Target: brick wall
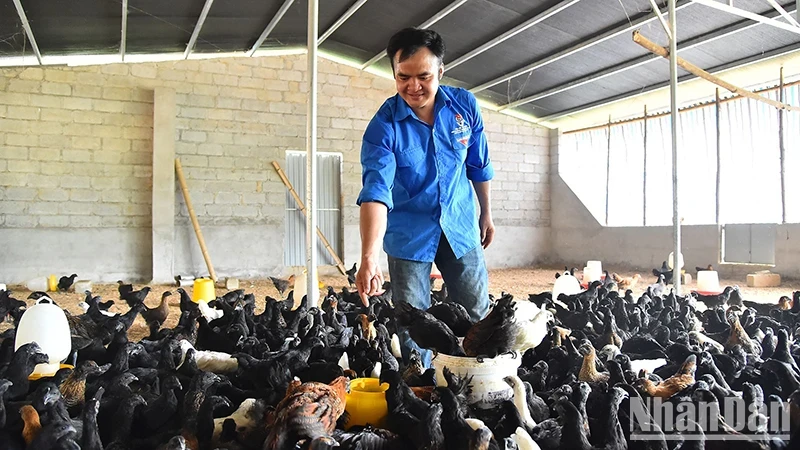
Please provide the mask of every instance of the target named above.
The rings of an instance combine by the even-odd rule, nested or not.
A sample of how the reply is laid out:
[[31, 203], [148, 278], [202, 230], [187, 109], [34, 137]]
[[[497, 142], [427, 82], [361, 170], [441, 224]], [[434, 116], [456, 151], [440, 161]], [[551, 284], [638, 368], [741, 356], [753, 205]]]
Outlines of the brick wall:
[[[0, 277], [17, 282], [42, 270], [63, 271], [82, 270], [99, 278], [118, 276], [148, 278], [149, 241], [144, 239], [151, 224], [153, 89], [161, 85], [176, 90], [176, 156], [181, 158], [195, 208], [220, 275], [261, 275], [281, 272], [285, 199], [284, 187], [270, 165], [273, 159], [283, 163], [285, 151], [305, 149], [306, 56], [295, 56], [207, 60], [73, 67], [36, 67], [0, 69], [0, 229], [0, 245], [9, 250], [0, 256]], [[341, 152], [344, 157], [343, 189], [346, 259], [358, 258], [358, 210], [354, 203], [360, 188], [359, 148], [364, 127], [385, 98], [393, 93], [393, 82], [326, 59], [319, 62], [319, 151]], [[550, 225], [548, 130], [504, 115], [484, 110], [484, 118], [496, 171], [494, 217], [499, 228], [542, 231]], [[175, 272], [202, 271], [202, 258], [198, 258], [182, 195], [176, 194], [176, 239], [183, 251], [176, 254]], [[492, 265], [518, 265], [532, 262], [530, 254], [523, 257], [486, 255]], [[30, 251], [47, 251], [52, 257], [45, 268]], [[243, 256], [246, 251], [262, 251], [258, 258]], [[535, 259], [541, 259], [547, 248], [541, 247]]]

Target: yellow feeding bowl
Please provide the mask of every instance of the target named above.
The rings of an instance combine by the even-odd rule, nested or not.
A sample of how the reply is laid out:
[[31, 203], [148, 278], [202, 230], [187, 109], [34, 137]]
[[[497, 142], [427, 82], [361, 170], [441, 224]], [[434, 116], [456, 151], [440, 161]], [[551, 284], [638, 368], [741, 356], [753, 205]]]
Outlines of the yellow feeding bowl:
[[[27, 378], [31, 381], [33, 381], [38, 380], [42, 378], [46, 378], [55, 376], [56, 372], [52, 373], [46, 374], [34, 372]], [[58, 369], [74, 369], [74, 366], [68, 364], [60, 363]]]
[[206, 278], [200, 278], [194, 280], [193, 294], [192, 297], [193, 302], [197, 303], [201, 301], [207, 302], [216, 299], [215, 288], [213, 280]]
[[382, 383], [376, 378], [359, 378], [350, 381], [350, 392], [346, 397], [346, 412], [350, 415], [345, 428], [349, 429], [353, 426], [365, 426], [369, 424], [376, 427], [383, 427], [385, 420], [388, 415], [388, 409], [385, 394], [389, 387], [389, 383]]

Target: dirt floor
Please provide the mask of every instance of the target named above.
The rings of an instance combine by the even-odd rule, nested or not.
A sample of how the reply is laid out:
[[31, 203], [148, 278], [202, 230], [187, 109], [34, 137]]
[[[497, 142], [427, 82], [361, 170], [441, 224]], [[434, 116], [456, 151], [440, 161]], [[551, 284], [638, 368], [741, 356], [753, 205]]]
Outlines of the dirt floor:
[[[527, 298], [528, 294], [552, 290], [555, 273], [560, 269], [555, 267], [543, 268], [503, 269], [489, 271], [490, 293], [498, 297], [503, 292], [509, 292], [517, 298]], [[762, 302], [777, 303], [778, 298], [783, 295], [791, 296], [793, 291], [800, 290], [800, 281], [786, 281], [778, 288], [748, 288], [744, 279], [738, 280], [721, 279], [720, 286], [738, 285], [745, 299]], [[278, 292], [269, 279], [260, 280], [240, 280], [240, 287], [249, 293], [254, 293], [257, 300], [257, 313], [263, 309], [265, 295], [280, 298]], [[152, 285], [153, 290], [145, 302], [150, 307], [156, 307], [164, 290], [171, 290], [175, 295], [170, 298], [171, 314], [164, 326], [173, 327], [177, 322], [179, 314], [179, 296], [173, 291], [178, 287], [174, 285]], [[76, 315], [83, 312], [78, 305], [84, 298], [84, 293], [64, 292], [51, 292], [51, 297], [61, 306]], [[104, 300], [113, 299], [118, 301], [111, 309], [112, 312], [123, 313], [129, 309], [125, 303], [118, 300], [117, 284], [93, 284], [93, 295], [100, 295]], [[137, 340], [149, 333], [144, 321], [139, 316], [129, 331], [130, 339]], [[332, 286], [338, 291], [348, 284], [345, 276], [320, 276], [320, 283]], [[634, 295], [638, 295], [656, 280], [651, 274], [642, 273], [643, 277], [634, 290]], [[23, 286], [9, 286], [13, 296], [19, 299], [25, 299], [31, 293]], [[228, 291], [223, 287], [216, 287], [216, 294], [221, 295]], [[9, 327], [9, 323], [0, 324], [0, 332]], [[632, 276], [631, 271], [617, 272], [623, 276]], [[697, 288], [694, 282], [684, 288], [691, 290]], [[440, 280], [434, 288], [438, 289], [442, 286]], [[135, 290], [144, 286], [135, 284]], [[187, 287], [186, 291], [191, 294], [191, 287]], [[614, 268], [610, 266], [609, 271], [613, 272]], [[28, 299], [29, 304], [34, 303]]]

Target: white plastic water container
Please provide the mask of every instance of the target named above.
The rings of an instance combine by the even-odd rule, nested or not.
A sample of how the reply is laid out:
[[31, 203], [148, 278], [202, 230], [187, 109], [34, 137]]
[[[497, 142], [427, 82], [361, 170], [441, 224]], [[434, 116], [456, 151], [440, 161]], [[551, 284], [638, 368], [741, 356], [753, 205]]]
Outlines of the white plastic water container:
[[[670, 270], [674, 269], [674, 252], [671, 252], [668, 257], [667, 260], [668, 267]], [[682, 253], [678, 253], [678, 268], [679, 270], [683, 268], [684, 266], [684, 259]]]
[[436, 381], [438, 386], [446, 386], [447, 383], [443, 375], [443, 367], [448, 367], [450, 371], [462, 378], [466, 376], [473, 376], [471, 384], [472, 392], [467, 399], [468, 403], [478, 408], [490, 408], [505, 400], [513, 398], [513, 389], [504, 381], [504, 377], [517, 374], [517, 370], [521, 363], [522, 356], [518, 354], [513, 355], [507, 354], [492, 358], [485, 358], [482, 363], [477, 362], [476, 357], [458, 357], [439, 353], [433, 358], [432, 363], [436, 373]]
[[78, 280], [73, 284], [73, 288], [74, 292], [79, 293], [83, 293], [88, 290], [88, 291], [92, 291], [92, 284], [91, 280]]
[[48, 277], [43, 276], [37, 277], [26, 281], [25, 285], [27, 289], [33, 292], [37, 291], [46, 292], [48, 289]]
[[37, 364], [32, 375], [39, 376], [52, 376], [60, 369], [60, 362], [68, 357], [71, 350], [71, 335], [69, 325], [64, 311], [49, 300], [44, 298], [38, 300], [35, 305], [27, 308], [18, 325], [15, 340], [15, 351], [25, 344], [35, 341], [49, 357], [49, 364]]
[[552, 291], [552, 299], [555, 301], [561, 293], [568, 295], [574, 295], [580, 293], [582, 290], [580, 283], [577, 278], [567, 273], [556, 279]]
[[6, 284], [4, 284], [0, 283], [0, 291], [6, 291], [7, 289], [7, 288]]

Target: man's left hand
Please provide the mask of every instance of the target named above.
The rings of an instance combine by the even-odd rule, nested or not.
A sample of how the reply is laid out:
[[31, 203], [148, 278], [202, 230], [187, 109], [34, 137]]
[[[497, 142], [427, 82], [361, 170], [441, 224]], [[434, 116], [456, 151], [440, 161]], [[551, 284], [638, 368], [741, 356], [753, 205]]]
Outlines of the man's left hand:
[[481, 243], [482, 247], [486, 250], [493, 240], [495, 229], [492, 218], [490, 214], [481, 214], [479, 220]]

